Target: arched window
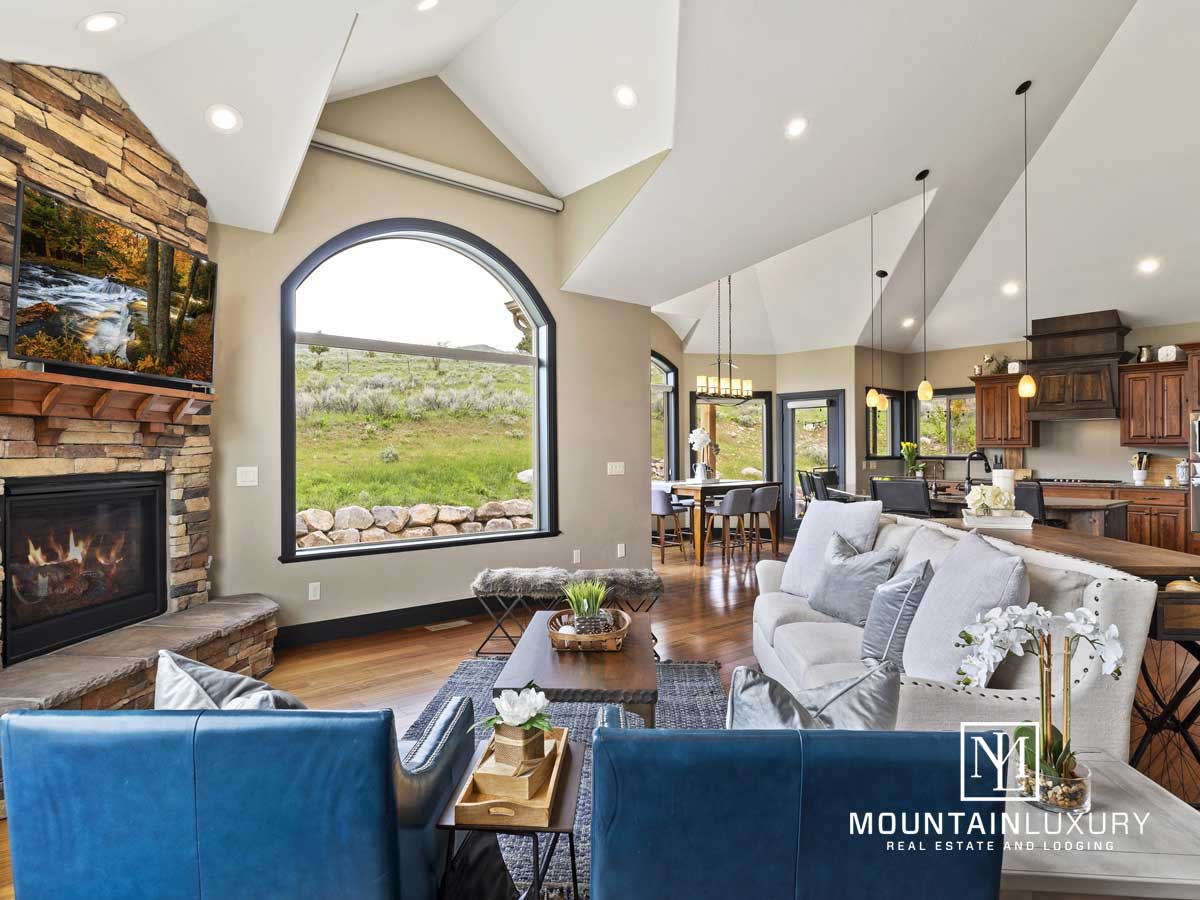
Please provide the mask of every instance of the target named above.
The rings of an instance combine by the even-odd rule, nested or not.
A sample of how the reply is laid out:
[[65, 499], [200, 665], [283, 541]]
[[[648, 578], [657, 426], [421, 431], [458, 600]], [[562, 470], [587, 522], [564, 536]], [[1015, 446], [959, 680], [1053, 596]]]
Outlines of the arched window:
[[652, 351], [649, 369], [650, 383], [651, 442], [650, 469], [651, 480], [673, 480], [677, 479], [678, 435], [678, 370], [668, 359]]
[[554, 418], [554, 321], [531, 282], [503, 253], [469, 232], [428, 220], [394, 219], [362, 225], [337, 236], [312, 253], [286, 280], [282, 289], [282, 561], [334, 555], [414, 549], [453, 544], [544, 536], [557, 532]]

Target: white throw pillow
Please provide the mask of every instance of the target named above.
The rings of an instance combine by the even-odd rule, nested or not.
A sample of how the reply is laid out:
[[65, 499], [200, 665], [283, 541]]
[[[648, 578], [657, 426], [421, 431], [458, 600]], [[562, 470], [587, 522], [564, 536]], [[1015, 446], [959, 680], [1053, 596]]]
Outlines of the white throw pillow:
[[159, 650], [155, 688], [155, 709], [189, 710], [194, 709], [306, 709], [305, 705], [291, 694], [270, 688], [268, 684], [247, 676], [214, 668], [167, 650]]
[[839, 532], [859, 553], [873, 549], [883, 505], [878, 500], [852, 503], [841, 503], [834, 501], [811, 501], [806, 510], [782, 576], [781, 588], [784, 592], [805, 597], [812, 596], [823, 571], [826, 549], [833, 534]]
[[938, 567], [913, 618], [903, 649], [903, 668], [908, 675], [952, 684], [968, 651], [955, 645], [963, 628], [976, 620], [977, 615], [997, 606], [1025, 605], [1029, 597], [1029, 583], [1025, 563], [1020, 557], [1004, 553], [972, 531], [963, 536]]

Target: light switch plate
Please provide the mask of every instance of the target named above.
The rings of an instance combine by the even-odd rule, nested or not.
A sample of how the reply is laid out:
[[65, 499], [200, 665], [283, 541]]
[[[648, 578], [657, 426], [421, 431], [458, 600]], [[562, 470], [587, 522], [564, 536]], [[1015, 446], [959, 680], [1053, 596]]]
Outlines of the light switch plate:
[[321, 596], [321, 582], [312, 582], [308, 584], [308, 601], [319, 601]]
[[617, 554], [616, 554], [618, 558], [624, 558], [626, 555], [626, 543], [618, 543], [617, 546]]
[[236, 469], [236, 486], [257, 486], [259, 482], [258, 479], [258, 466], [238, 466]]
[[572, 556], [572, 564], [581, 564], [581, 549], [574, 549]]
[[623, 476], [625, 473], [625, 468], [623, 460], [618, 462], [607, 462], [607, 475], [612, 476]]

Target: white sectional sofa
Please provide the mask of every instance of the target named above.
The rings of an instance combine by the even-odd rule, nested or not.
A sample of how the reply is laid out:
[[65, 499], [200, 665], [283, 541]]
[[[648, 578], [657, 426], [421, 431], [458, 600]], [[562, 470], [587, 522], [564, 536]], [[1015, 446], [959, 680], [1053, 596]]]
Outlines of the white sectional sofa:
[[[1127, 658], [1119, 681], [1104, 675], [1089, 645], [1081, 642], [1073, 659], [1072, 721], [1073, 743], [1078, 748], [1101, 749], [1124, 761], [1129, 755], [1130, 716], [1141, 660], [1157, 593], [1156, 584], [1092, 562], [987, 538], [995, 547], [1024, 559], [1029, 575], [1030, 599], [1057, 613], [1086, 605], [1098, 612], [1102, 629], [1116, 623]], [[767, 560], [757, 563], [759, 591], [753, 613], [753, 648], [761, 670], [793, 691], [820, 685], [862, 673], [866, 664], [860, 659], [863, 628], [835, 620], [811, 607], [807, 598], [781, 591], [785, 562]], [[1038, 719], [1037, 658], [1027, 654], [1024, 658], [1009, 657], [993, 675], [986, 688], [966, 687], [904, 675], [902, 681], [897, 729], [957, 731], [961, 722], [1006, 722]], [[897, 572], [927, 559], [935, 571], [965, 532], [925, 520], [886, 516], [881, 517], [874, 547], [896, 546], [901, 553]], [[1055, 719], [1060, 722], [1060, 695], [1055, 691]], [[819, 557], [803, 564], [821, 566]]]

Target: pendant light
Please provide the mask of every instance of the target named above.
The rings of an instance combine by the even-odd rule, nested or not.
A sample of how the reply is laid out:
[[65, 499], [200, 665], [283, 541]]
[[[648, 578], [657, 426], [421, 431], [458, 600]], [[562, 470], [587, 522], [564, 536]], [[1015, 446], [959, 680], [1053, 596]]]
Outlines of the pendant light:
[[[1031, 81], [1027, 80], [1018, 86], [1015, 93], [1023, 98], [1024, 130], [1024, 169], [1023, 176], [1024, 198], [1024, 257], [1025, 279], [1025, 312], [1024, 323], [1029, 334], [1032, 330], [1029, 315], [1029, 207], [1028, 176], [1029, 154], [1028, 131], [1028, 98], [1027, 93], [1031, 86]], [[1022, 398], [1031, 399], [1037, 395], [1037, 383], [1027, 369], [1018, 383], [1018, 395]], [[1032, 349], [1030, 343], [1028, 356], [1032, 356]]]
[[[884, 317], [884, 280], [888, 274], [885, 270], [880, 269], [874, 273], [880, 280], [879, 306], [880, 310], [880, 347], [879, 351], [880, 361], [879, 377], [882, 382], [885, 378], [885, 368]], [[880, 391], [877, 398], [877, 410], [886, 411], [890, 404], [888, 396]]]
[[874, 268], [874, 235], [873, 231], [874, 213], [870, 218], [870, 265], [868, 278], [870, 322], [871, 330], [871, 378], [872, 384], [866, 395], [866, 406], [871, 409], [877, 408], [880, 394], [873, 385], [875, 378], [875, 335], [874, 331], [875, 311], [873, 274]]
[[[733, 378], [733, 371], [738, 368], [733, 362], [732, 355], [732, 275], [726, 277], [728, 312], [728, 334], [729, 354], [722, 363], [722, 339], [721, 318], [722, 302], [721, 279], [717, 279], [716, 332], [716, 360], [714, 364], [717, 374], [713, 376], [698, 375], [696, 381], [696, 392], [698, 396], [733, 399], [744, 399], [753, 396], [753, 384], [752, 379]], [[728, 371], [728, 376], [722, 376], [723, 367]]]
[[916, 180], [921, 183], [922, 193], [922, 218], [921, 222], [922, 238], [922, 326], [923, 348], [923, 378], [917, 389], [917, 395], [920, 401], [927, 402], [932, 400], [934, 395], [934, 389], [928, 378], [927, 367], [927, 275], [926, 252], [926, 186], [925, 182], [929, 174], [929, 169], [923, 169], [916, 176]]

